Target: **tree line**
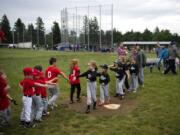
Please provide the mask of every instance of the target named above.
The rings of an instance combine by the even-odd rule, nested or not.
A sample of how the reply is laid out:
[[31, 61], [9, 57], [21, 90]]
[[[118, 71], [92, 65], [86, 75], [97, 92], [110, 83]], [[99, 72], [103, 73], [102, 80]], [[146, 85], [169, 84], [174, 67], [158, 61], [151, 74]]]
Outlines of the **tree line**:
[[[36, 44], [38, 48], [39, 47], [47, 47], [44, 45], [48, 44], [49, 45], [56, 44], [61, 42], [61, 35], [60, 28], [58, 22], [54, 21], [51, 30], [51, 32], [47, 33], [45, 33], [45, 30], [44, 23], [41, 17], [37, 17], [35, 25], [34, 25], [31, 23], [26, 26], [25, 25], [21, 19], [19, 17], [17, 20], [14, 24], [13, 28], [11, 28], [9, 20], [6, 15], [3, 15], [1, 20], [0, 23], [0, 27], [3, 32], [4, 32], [5, 36], [5, 40], [2, 41], [2, 43], [12, 43], [14, 42], [15, 44], [21, 42], [32, 42], [32, 44]], [[53, 41], [52, 39], [53, 37]]]
[[[61, 38], [61, 31], [58, 22], [54, 21], [51, 28], [51, 32], [45, 34], [45, 30], [44, 23], [41, 17], [37, 17], [35, 25], [31, 23], [26, 26], [21, 19], [22, 18], [18, 18], [14, 24], [15, 25], [11, 28], [9, 20], [7, 16], [3, 15], [0, 22], [0, 28], [5, 34], [5, 40], [2, 41], [2, 43], [13, 43], [26, 42], [32, 42], [32, 44], [36, 44], [38, 48], [39, 47], [47, 47], [44, 45], [48, 44], [50, 46], [59, 43], [61, 43], [62, 39]], [[113, 31], [113, 42], [116, 43], [124, 41], [175, 41], [179, 43], [180, 43], [180, 36], [176, 33], [171, 33], [169, 29], [164, 29], [160, 30], [157, 26], [154, 31], [151, 31], [146, 28], [143, 32], [137, 32], [132, 30], [125, 33], [123, 33], [118, 30], [114, 28]], [[84, 44], [88, 44], [88, 31], [89, 33], [89, 43], [95, 45], [100, 43], [99, 42], [100, 38], [99, 37], [101, 32], [101, 40], [102, 44], [111, 45], [111, 38], [112, 32], [111, 30], [103, 31], [102, 29], [100, 33], [100, 28], [96, 17], [90, 19], [86, 16], [85, 15], [83, 22], [83, 29], [82, 29], [78, 38], [78, 43]], [[71, 43], [75, 43], [75, 38], [76, 32], [74, 31], [70, 31], [70, 35], [68, 39]]]

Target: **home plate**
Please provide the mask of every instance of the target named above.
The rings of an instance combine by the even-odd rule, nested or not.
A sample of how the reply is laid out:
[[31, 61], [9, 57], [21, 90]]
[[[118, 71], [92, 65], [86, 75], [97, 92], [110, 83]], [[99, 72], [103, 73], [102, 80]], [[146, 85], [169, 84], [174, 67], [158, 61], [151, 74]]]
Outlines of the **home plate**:
[[108, 109], [115, 110], [119, 109], [121, 105], [119, 104], [108, 104], [103, 106]]

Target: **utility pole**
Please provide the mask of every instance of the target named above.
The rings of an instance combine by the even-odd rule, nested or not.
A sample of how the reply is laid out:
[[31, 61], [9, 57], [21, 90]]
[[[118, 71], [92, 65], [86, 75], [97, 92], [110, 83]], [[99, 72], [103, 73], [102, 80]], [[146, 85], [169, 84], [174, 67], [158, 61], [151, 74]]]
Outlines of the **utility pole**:
[[52, 50], [53, 48], [53, 27], [52, 29]]
[[44, 40], [45, 48], [47, 48], [46, 39], [46, 31], [45, 29], [44, 36]]
[[23, 47], [24, 45], [24, 28], [25, 26], [23, 24]]
[[101, 51], [102, 46], [101, 37], [102, 39], [101, 34], [101, 5], [99, 5], [99, 9], [100, 15], [99, 16], [100, 28], [100, 32], [99, 39], [100, 49]]
[[89, 5], [88, 7], [88, 52], [89, 50], [89, 44], [90, 36], [89, 38], [90, 28], [90, 23], [89, 19], [90, 21], [89, 16]]
[[75, 7], [76, 11], [76, 48], [77, 46], [77, 31], [78, 33], [77, 26], [77, 7]]
[[113, 3], [111, 6], [111, 48], [113, 48]]

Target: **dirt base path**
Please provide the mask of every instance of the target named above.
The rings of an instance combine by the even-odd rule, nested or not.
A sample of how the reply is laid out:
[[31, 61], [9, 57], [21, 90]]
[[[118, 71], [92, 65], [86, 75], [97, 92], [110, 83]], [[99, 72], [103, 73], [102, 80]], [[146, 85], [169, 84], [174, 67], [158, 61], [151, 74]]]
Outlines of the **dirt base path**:
[[[137, 106], [137, 101], [134, 99], [128, 99], [120, 100], [119, 98], [111, 97], [111, 103], [114, 104], [120, 104], [120, 107], [116, 110], [114, 110], [108, 109], [103, 106], [98, 106], [97, 104], [97, 108], [98, 109], [94, 110], [92, 108], [91, 106], [91, 113], [87, 115], [99, 116], [103, 116], [120, 115], [125, 115], [129, 113], [134, 110]], [[78, 113], [82, 113], [85, 114], [86, 106], [86, 97], [82, 97], [82, 99], [80, 103], [76, 102], [72, 104], [69, 104], [69, 100], [64, 101], [63, 100], [62, 105], [65, 105], [67, 109], [73, 110], [74, 111]]]

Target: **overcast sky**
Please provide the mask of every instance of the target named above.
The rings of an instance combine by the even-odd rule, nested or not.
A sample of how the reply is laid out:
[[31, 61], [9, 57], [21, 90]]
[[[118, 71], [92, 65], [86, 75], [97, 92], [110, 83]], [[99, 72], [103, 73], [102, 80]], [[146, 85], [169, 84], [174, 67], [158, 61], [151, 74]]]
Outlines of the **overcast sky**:
[[[0, 16], [6, 13], [11, 23], [12, 27], [19, 16], [25, 24], [31, 23], [35, 23], [35, 21], [38, 16], [42, 17], [45, 24], [46, 30], [49, 31], [52, 25], [52, 22], [56, 20], [60, 23], [60, 11], [65, 7], [83, 7], [88, 5], [91, 6], [100, 5], [104, 5], [113, 3], [114, 7], [114, 27], [123, 32], [128, 31], [132, 29], [135, 31], [142, 31], [146, 28], [149, 28], [152, 32], [157, 25], [161, 29], [170, 29], [171, 32], [180, 34], [180, 0], [0, 0]], [[110, 24], [110, 16], [111, 12], [110, 7], [106, 6], [102, 8], [102, 27], [105, 29], [109, 29], [111, 25]], [[97, 14], [97, 18], [99, 15], [99, 8], [90, 8], [90, 16]], [[87, 8], [82, 8], [78, 10], [79, 14], [85, 13], [87, 10]]]

